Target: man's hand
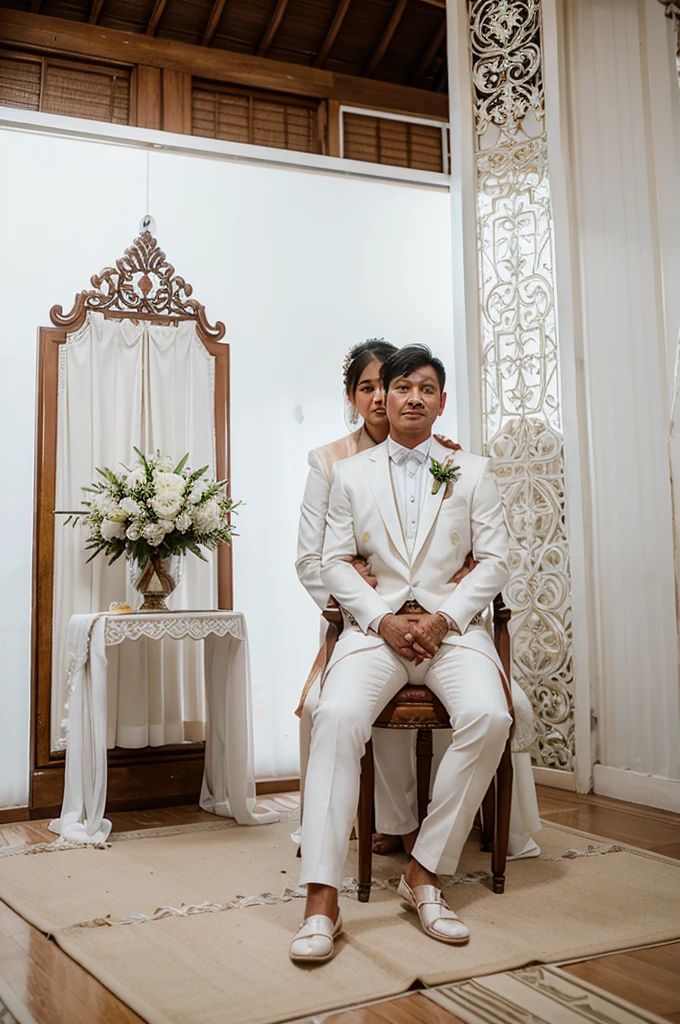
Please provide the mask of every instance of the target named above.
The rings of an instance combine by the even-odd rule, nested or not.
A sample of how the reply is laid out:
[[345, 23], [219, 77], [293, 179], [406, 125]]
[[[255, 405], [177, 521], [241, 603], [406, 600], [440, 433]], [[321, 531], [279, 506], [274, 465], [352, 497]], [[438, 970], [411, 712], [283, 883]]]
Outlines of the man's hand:
[[440, 614], [426, 614], [420, 616], [417, 622], [413, 622], [404, 636], [404, 641], [411, 644], [413, 652], [421, 659], [430, 659], [437, 653], [448, 630], [447, 621]]
[[412, 632], [417, 626], [419, 620], [422, 616], [403, 614], [390, 614], [383, 616], [378, 628], [379, 634], [395, 652], [409, 661], [415, 661], [416, 665], [422, 663], [423, 657], [414, 650]]
[[471, 572], [476, 568], [479, 563], [475, 560], [471, 552], [469, 552], [463, 565], [459, 571], [452, 577], [451, 582], [458, 584]]

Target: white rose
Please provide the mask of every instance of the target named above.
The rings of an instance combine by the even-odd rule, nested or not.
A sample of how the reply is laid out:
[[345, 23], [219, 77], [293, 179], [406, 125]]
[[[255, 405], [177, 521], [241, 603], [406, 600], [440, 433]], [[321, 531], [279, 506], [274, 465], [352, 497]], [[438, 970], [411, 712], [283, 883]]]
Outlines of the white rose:
[[116, 539], [125, 539], [126, 533], [124, 523], [111, 520], [107, 518], [101, 523], [100, 531], [103, 539], [109, 541]]
[[160, 518], [169, 519], [174, 519], [180, 511], [182, 500], [175, 495], [171, 494], [164, 492], [158, 493], [155, 497], [151, 499], [150, 504], [156, 512]]
[[158, 471], [171, 473], [173, 470], [175, 465], [173, 459], [169, 456], [165, 456], [160, 459], [156, 464], [156, 468]]
[[161, 544], [165, 536], [165, 528], [159, 523], [149, 523], [142, 529], [142, 535], [148, 542], [152, 546], [157, 546]]
[[158, 525], [163, 527], [166, 534], [171, 532], [174, 530], [175, 526], [174, 520], [172, 521], [165, 519], [158, 519]]
[[91, 505], [106, 518], [109, 511], [117, 506], [117, 503], [108, 491], [105, 490], [95, 495], [92, 499]]
[[177, 530], [182, 533], [188, 532], [192, 525], [192, 516], [187, 512], [183, 512], [177, 517], [175, 525]]
[[126, 531], [126, 538], [132, 541], [136, 541], [141, 538], [142, 532], [142, 527], [138, 521], [133, 521], [128, 527]]
[[141, 507], [135, 500], [130, 497], [126, 497], [120, 502], [120, 506], [129, 516], [138, 516], [141, 512]]
[[140, 484], [146, 481], [146, 471], [143, 466], [140, 465], [126, 476], [126, 485], [131, 489], [133, 489]]
[[165, 490], [178, 496], [183, 493], [185, 485], [185, 480], [181, 475], [170, 472], [159, 471], [157, 469], [154, 473], [154, 481], [156, 486], [157, 494]]
[[220, 524], [220, 511], [218, 503], [215, 499], [211, 499], [204, 504], [193, 509], [191, 514], [193, 523], [198, 534], [209, 533], [219, 528]]

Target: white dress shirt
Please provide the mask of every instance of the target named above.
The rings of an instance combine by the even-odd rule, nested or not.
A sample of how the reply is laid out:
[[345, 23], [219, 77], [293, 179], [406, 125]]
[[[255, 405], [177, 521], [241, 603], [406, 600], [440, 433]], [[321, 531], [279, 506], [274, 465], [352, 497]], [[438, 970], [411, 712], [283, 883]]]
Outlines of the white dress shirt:
[[425, 498], [427, 485], [430, 475], [428, 471], [428, 463], [432, 440], [431, 436], [413, 449], [406, 448], [388, 436], [387, 444], [390, 461], [391, 476], [404, 538], [409, 555], [413, 553], [421, 512]]
[[[404, 538], [409, 555], [413, 554], [422, 509], [430, 480], [429, 459], [432, 442], [432, 437], [427, 438], [424, 442], [412, 449], [406, 448], [389, 437], [387, 443], [392, 483]], [[372, 621], [369, 628], [378, 633], [380, 623], [384, 615], [379, 615]], [[439, 611], [446, 620], [449, 628], [457, 628], [449, 616]], [[414, 596], [411, 592], [408, 600], [413, 600]]]

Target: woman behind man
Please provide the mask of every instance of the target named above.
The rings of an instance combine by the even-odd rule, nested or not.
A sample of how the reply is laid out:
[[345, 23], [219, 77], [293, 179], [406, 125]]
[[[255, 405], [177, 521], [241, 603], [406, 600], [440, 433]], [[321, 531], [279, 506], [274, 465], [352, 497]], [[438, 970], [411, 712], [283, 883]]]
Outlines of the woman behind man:
[[[354, 432], [332, 443], [310, 452], [308, 459], [310, 467], [301, 507], [296, 568], [300, 581], [322, 611], [331, 596], [321, 581], [320, 570], [334, 463], [386, 441], [389, 431], [380, 377], [381, 365], [397, 348], [382, 340], [372, 339], [349, 350], [344, 367], [344, 393], [351, 410], [350, 422], [364, 421]], [[375, 852], [389, 852], [396, 847], [388, 839], [407, 833], [411, 817], [407, 810], [417, 805], [414, 741], [410, 730], [374, 730], [376, 825], [379, 835], [373, 839]], [[512, 692], [516, 721], [513, 743], [513, 792], [509, 852], [511, 858], [537, 856], [540, 851], [529, 835], [540, 828], [533, 776], [528, 749], [533, 739], [533, 712], [524, 691], [513, 681]], [[325, 659], [321, 650], [306, 683], [296, 712], [300, 717], [300, 783], [302, 800], [311, 740], [312, 718], [319, 699]], [[434, 735], [434, 760], [432, 778], [450, 739], [449, 731], [439, 730]], [[358, 559], [353, 566], [374, 586], [375, 582], [366, 563]], [[474, 566], [461, 570], [461, 578]]]

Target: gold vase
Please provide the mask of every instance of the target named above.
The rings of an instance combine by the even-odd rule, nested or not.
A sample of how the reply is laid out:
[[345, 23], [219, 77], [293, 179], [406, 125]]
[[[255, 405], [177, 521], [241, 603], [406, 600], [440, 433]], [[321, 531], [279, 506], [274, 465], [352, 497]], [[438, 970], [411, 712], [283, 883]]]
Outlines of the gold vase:
[[166, 603], [166, 598], [175, 590], [181, 579], [184, 561], [184, 555], [175, 555], [162, 558], [157, 555], [152, 555], [142, 568], [136, 559], [129, 560], [131, 585], [145, 598], [139, 612], [161, 612], [169, 610]]

